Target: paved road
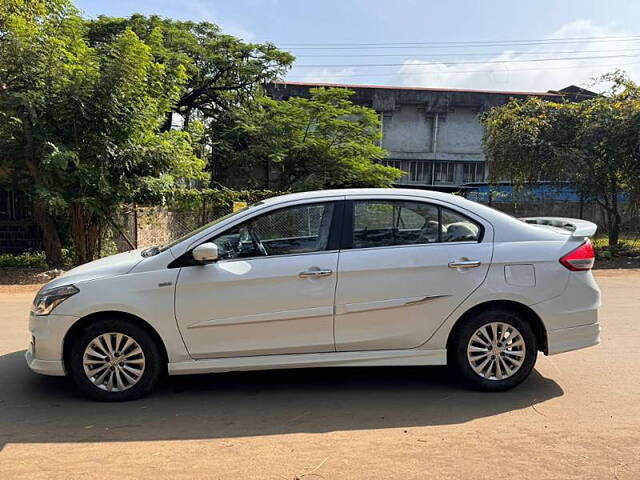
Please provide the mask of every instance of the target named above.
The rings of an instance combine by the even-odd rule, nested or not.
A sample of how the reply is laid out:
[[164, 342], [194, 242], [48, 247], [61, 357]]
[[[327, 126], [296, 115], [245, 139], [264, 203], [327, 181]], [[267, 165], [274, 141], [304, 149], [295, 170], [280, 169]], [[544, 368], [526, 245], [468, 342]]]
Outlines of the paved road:
[[41, 377], [29, 372], [23, 360], [26, 331], [25, 313], [34, 291], [28, 287], [6, 288], [0, 295], [0, 479], [144, 478], [303, 479], [364, 478], [490, 478], [529, 479], [552, 478], [640, 478], [640, 270], [598, 271], [596, 275], [605, 297], [602, 310], [603, 340], [601, 346], [549, 358], [541, 356], [532, 377], [513, 391], [497, 394], [466, 392], [447, 376], [445, 368], [331, 369], [209, 375], [167, 379], [153, 396], [125, 404], [98, 404], [77, 397], [66, 379]]

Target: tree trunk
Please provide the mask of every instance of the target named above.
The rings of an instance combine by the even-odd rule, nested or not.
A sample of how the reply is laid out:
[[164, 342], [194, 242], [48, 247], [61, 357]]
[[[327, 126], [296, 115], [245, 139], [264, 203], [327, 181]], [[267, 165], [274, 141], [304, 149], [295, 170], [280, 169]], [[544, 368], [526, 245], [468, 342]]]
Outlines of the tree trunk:
[[82, 205], [74, 202], [71, 206], [72, 228], [72, 234], [76, 251], [76, 259], [79, 265], [93, 260], [97, 257], [99, 240], [99, 223], [95, 215], [89, 211]]
[[613, 183], [612, 189], [611, 208], [608, 212], [608, 224], [609, 230], [608, 234], [609, 240], [609, 246], [617, 246], [619, 241], [619, 235], [621, 223], [621, 216], [618, 207], [618, 192], [617, 187], [615, 183]]
[[165, 119], [161, 128], [162, 133], [163, 132], [167, 132], [171, 130], [172, 125], [173, 113], [173, 109], [166, 114]]
[[[45, 251], [46, 261], [49, 267], [54, 268], [61, 267], [63, 264], [62, 247], [54, 218], [50, 213], [43, 198], [42, 199], [37, 193], [33, 201], [34, 217], [37, 224], [42, 234], [43, 246]], [[24, 162], [36, 186], [42, 185], [39, 164], [36, 154], [37, 149], [34, 140], [32, 122], [30, 117], [25, 109], [22, 114], [24, 137]]]
[[55, 222], [48, 210], [44, 201], [40, 198], [35, 198], [33, 203], [34, 213], [34, 217], [42, 235], [43, 246], [45, 251], [46, 261], [50, 268], [57, 268], [62, 267], [64, 262], [62, 254], [62, 245], [57, 231]]
[[621, 217], [618, 211], [607, 211], [608, 223], [608, 232], [609, 246], [617, 246], [619, 242], [619, 237], [621, 222]]

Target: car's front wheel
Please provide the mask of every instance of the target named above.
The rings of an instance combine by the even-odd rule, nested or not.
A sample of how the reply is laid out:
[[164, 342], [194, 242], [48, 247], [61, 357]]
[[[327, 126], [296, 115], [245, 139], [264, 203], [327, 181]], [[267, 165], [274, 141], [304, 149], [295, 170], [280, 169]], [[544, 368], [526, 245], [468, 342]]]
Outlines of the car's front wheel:
[[465, 384], [474, 389], [486, 391], [501, 391], [510, 389], [522, 382], [529, 375], [535, 364], [537, 356], [537, 346], [536, 337], [529, 323], [516, 312], [506, 309], [489, 309], [465, 319], [453, 336], [449, 351], [449, 360], [457, 370]]
[[67, 365], [70, 376], [81, 392], [90, 398], [101, 401], [124, 401], [136, 399], [148, 393], [156, 384], [162, 372], [162, 357], [154, 339], [146, 330], [133, 323], [119, 319], [103, 319], [91, 324], [72, 340], [68, 354]]

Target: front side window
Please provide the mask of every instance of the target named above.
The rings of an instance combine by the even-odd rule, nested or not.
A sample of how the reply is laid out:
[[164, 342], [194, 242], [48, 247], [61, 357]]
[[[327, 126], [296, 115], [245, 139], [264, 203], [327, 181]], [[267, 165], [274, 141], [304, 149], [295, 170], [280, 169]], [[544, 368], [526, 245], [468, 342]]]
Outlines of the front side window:
[[332, 203], [298, 205], [280, 209], [259, 216], [230, 229], [211, 240], [218, 246], [220, 259], [239, 258], [305, 253], [325, 250], [327, 247], [334, 207]]
[[434, 205], [421, 202], [373, 200], [354, 201], [353, 214], [353, 235], [352, 244], [353, 248], [364, 248], [444, 242], [479, 241], [481, 233], [481, 227], [477, 223], [462, 215], [452, 210]]

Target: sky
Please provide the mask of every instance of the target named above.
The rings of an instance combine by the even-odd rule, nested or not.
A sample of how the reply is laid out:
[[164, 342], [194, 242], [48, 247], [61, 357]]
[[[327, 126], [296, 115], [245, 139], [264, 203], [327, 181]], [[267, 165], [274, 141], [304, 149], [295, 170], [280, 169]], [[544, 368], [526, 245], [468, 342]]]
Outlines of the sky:
[[556, 90], [572, 84], [592, 89], [592, 78], [617, 69], [625, 70], [633, 80], [640, 81], [640, 1], [634, 0], [535, 0], [448, 1], [408, 0], [326, 0], [320, 1], [286, 0], [75, 0], [76, 5], [90, 18], [100, 15], [127, 16], [135, 13], [217, 23], [226, 32], [250, 42], [271, 42], [293, 53], [297, 60], [285, 79], [292, 81], [327, 82], [355, 84], [417, 86], [422, 87], [534, 91]]

